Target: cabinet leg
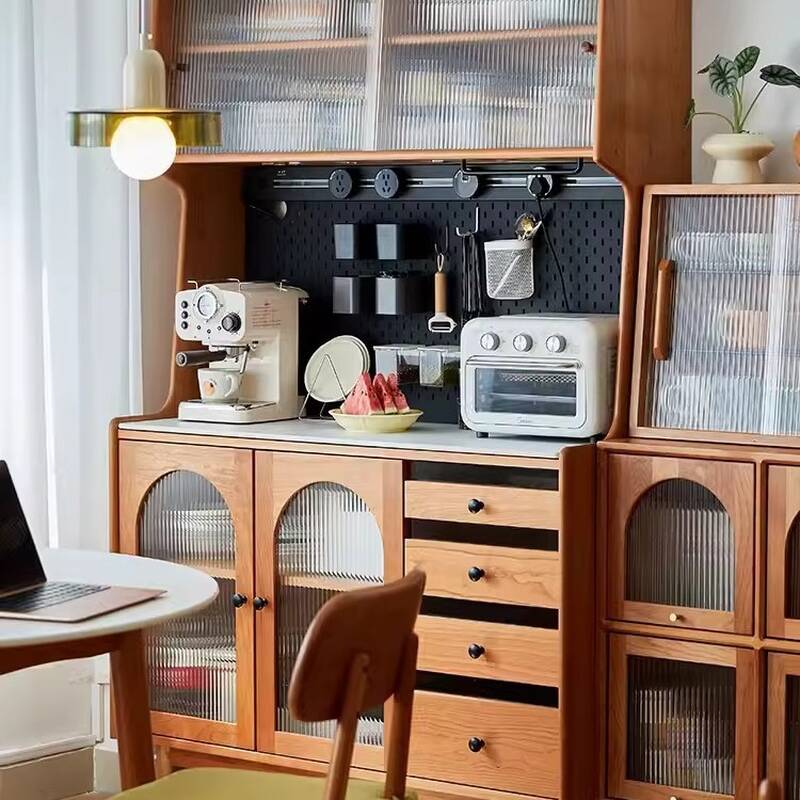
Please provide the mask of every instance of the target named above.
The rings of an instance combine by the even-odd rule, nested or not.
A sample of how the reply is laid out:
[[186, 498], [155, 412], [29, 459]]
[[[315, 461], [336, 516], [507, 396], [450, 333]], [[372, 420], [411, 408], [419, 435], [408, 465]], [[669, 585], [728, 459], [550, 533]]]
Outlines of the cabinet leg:
[[154, 748], [155, 758], [155, 770], [156, 780], [167, 776], [171, 774], [172, 770], [169, 747], [165, 746], [157, 746]]

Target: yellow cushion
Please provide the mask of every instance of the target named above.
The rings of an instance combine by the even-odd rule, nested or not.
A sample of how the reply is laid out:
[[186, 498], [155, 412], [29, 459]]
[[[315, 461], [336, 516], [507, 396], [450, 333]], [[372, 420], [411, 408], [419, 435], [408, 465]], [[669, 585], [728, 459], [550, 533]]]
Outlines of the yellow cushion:
[[[116, 796], [115, 800], [318, 800], [323, 796], [324, 778], [277, 773], [259, 772], [239, 769], [199, 768], [179, 771], [153, 783], [130, 790]], [[346, 800], [377, 800], [382, 797], [383, 785], [350, 779]], [[407, 800], [413, 800], [412, 795], [407, 795]]]

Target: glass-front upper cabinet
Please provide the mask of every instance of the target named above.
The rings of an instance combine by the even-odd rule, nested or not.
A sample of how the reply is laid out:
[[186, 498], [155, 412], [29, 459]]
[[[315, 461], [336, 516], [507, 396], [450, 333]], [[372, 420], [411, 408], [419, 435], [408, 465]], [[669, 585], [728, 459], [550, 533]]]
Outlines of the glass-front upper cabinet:
[[[402, 578], [402, 470], [400, 462], [368, 459], [260, 452], [256, 457], [257, 580], [256, 625], [258, 673], [258, 750], [328, 761], [335, 722], [304, 723], [293, 718], [288, 705], [288, 691], [293, 667], [309, 624], [325, 602], [339, 593]], [[366, 768], [383, 769], [384, 708], [375, 708], [360, 717], [353, 764]]]
[[751, 464], [613, 454], [607, 461], [608, 616], [614, 619], [683, 628], [744, 633], [753, 633], [753, 586], [755, 470]]
[[635, 435], [737, 441], [797, 436], [800, 431], [800, 188], [736, 187], [735, 193], [718, 188], [654, 187], [646, 194], [631, 420]]
[[147, 634], [147, 654], [153, 730], [157, 734], [251, 749], [256, 745], [252, 701], [255, 689], [253, 634], [253, 518], [252, 453], [244, 450], [123, 441], [120, 445], [120, 552], [174, 562], [207, 572], [217, 580], [220, 594], [212, 605], [196, 613], [168, 622]]
[[585, 150], [592, 147], [599, 0], [216, 0], [173, 0], [159, 4], [158, 44], [170, 64], [168, 98], [172, 106], [216, 110], [223, 114], [223, 151], [285, 153], [383, 151], [449, 151], [531, 149]]

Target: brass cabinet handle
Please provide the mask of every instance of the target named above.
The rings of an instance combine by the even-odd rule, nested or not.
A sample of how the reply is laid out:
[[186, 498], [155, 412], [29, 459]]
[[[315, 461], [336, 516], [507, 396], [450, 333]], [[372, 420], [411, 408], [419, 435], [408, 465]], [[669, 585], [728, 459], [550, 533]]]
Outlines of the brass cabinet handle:
[[683, 620], [683, 616], [677, 613], [673, 612], [669, 614], [669, 621], [673, 623], [677, 623]]
[[664, 259], [658, 264], [654, 318], [653, 355], [656, 361], [664, 361], [670, 358], [671, 349], [673, 288], [675, 261]]

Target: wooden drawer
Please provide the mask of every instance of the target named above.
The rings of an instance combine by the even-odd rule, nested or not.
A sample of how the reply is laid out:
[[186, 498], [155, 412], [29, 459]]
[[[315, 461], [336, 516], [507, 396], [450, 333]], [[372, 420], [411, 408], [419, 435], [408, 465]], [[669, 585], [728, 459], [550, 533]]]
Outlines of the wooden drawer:
[[[409, 774], [413, 776], [548, 797], [558, 797], [560, 785], [560, 745], [559, 714], [558, 709], [484, 699], [480, 699], [418, 691], [415, 695], [409, 766]], [[478, 752], [472, 752], [468, 744], [472, 737], [482, 740], [485, 746]]]
[[[560, 643], [558, 630], [430, 616], [420, 616], [417, 622], [416, 630], [420, 643], [418, 666], [420, 670], [448, 674], [557, 687], [560, 673]], [[474, 659], [468, 649], [476, 644], [484, 650], [473, 649]]]
[[[405, 481], [405, 517], [463, 523], [484, 524], [553, 530], [559, 530], [561, 520], [560, 497], [557, 491], [421, 481]], [[470, 511], [471, 501], [480, 501], [480, 511]]]
[[[427, 575], [426, 594], [433, 596], [551, 608], [559, 608], [561, 593], [560, 560], [557, 552], [409, 539], [406, 543], [406, 569], [421, 568]], [[477, 580], [470, 580], [469, 573], [475, 567], [484, 574]]]

